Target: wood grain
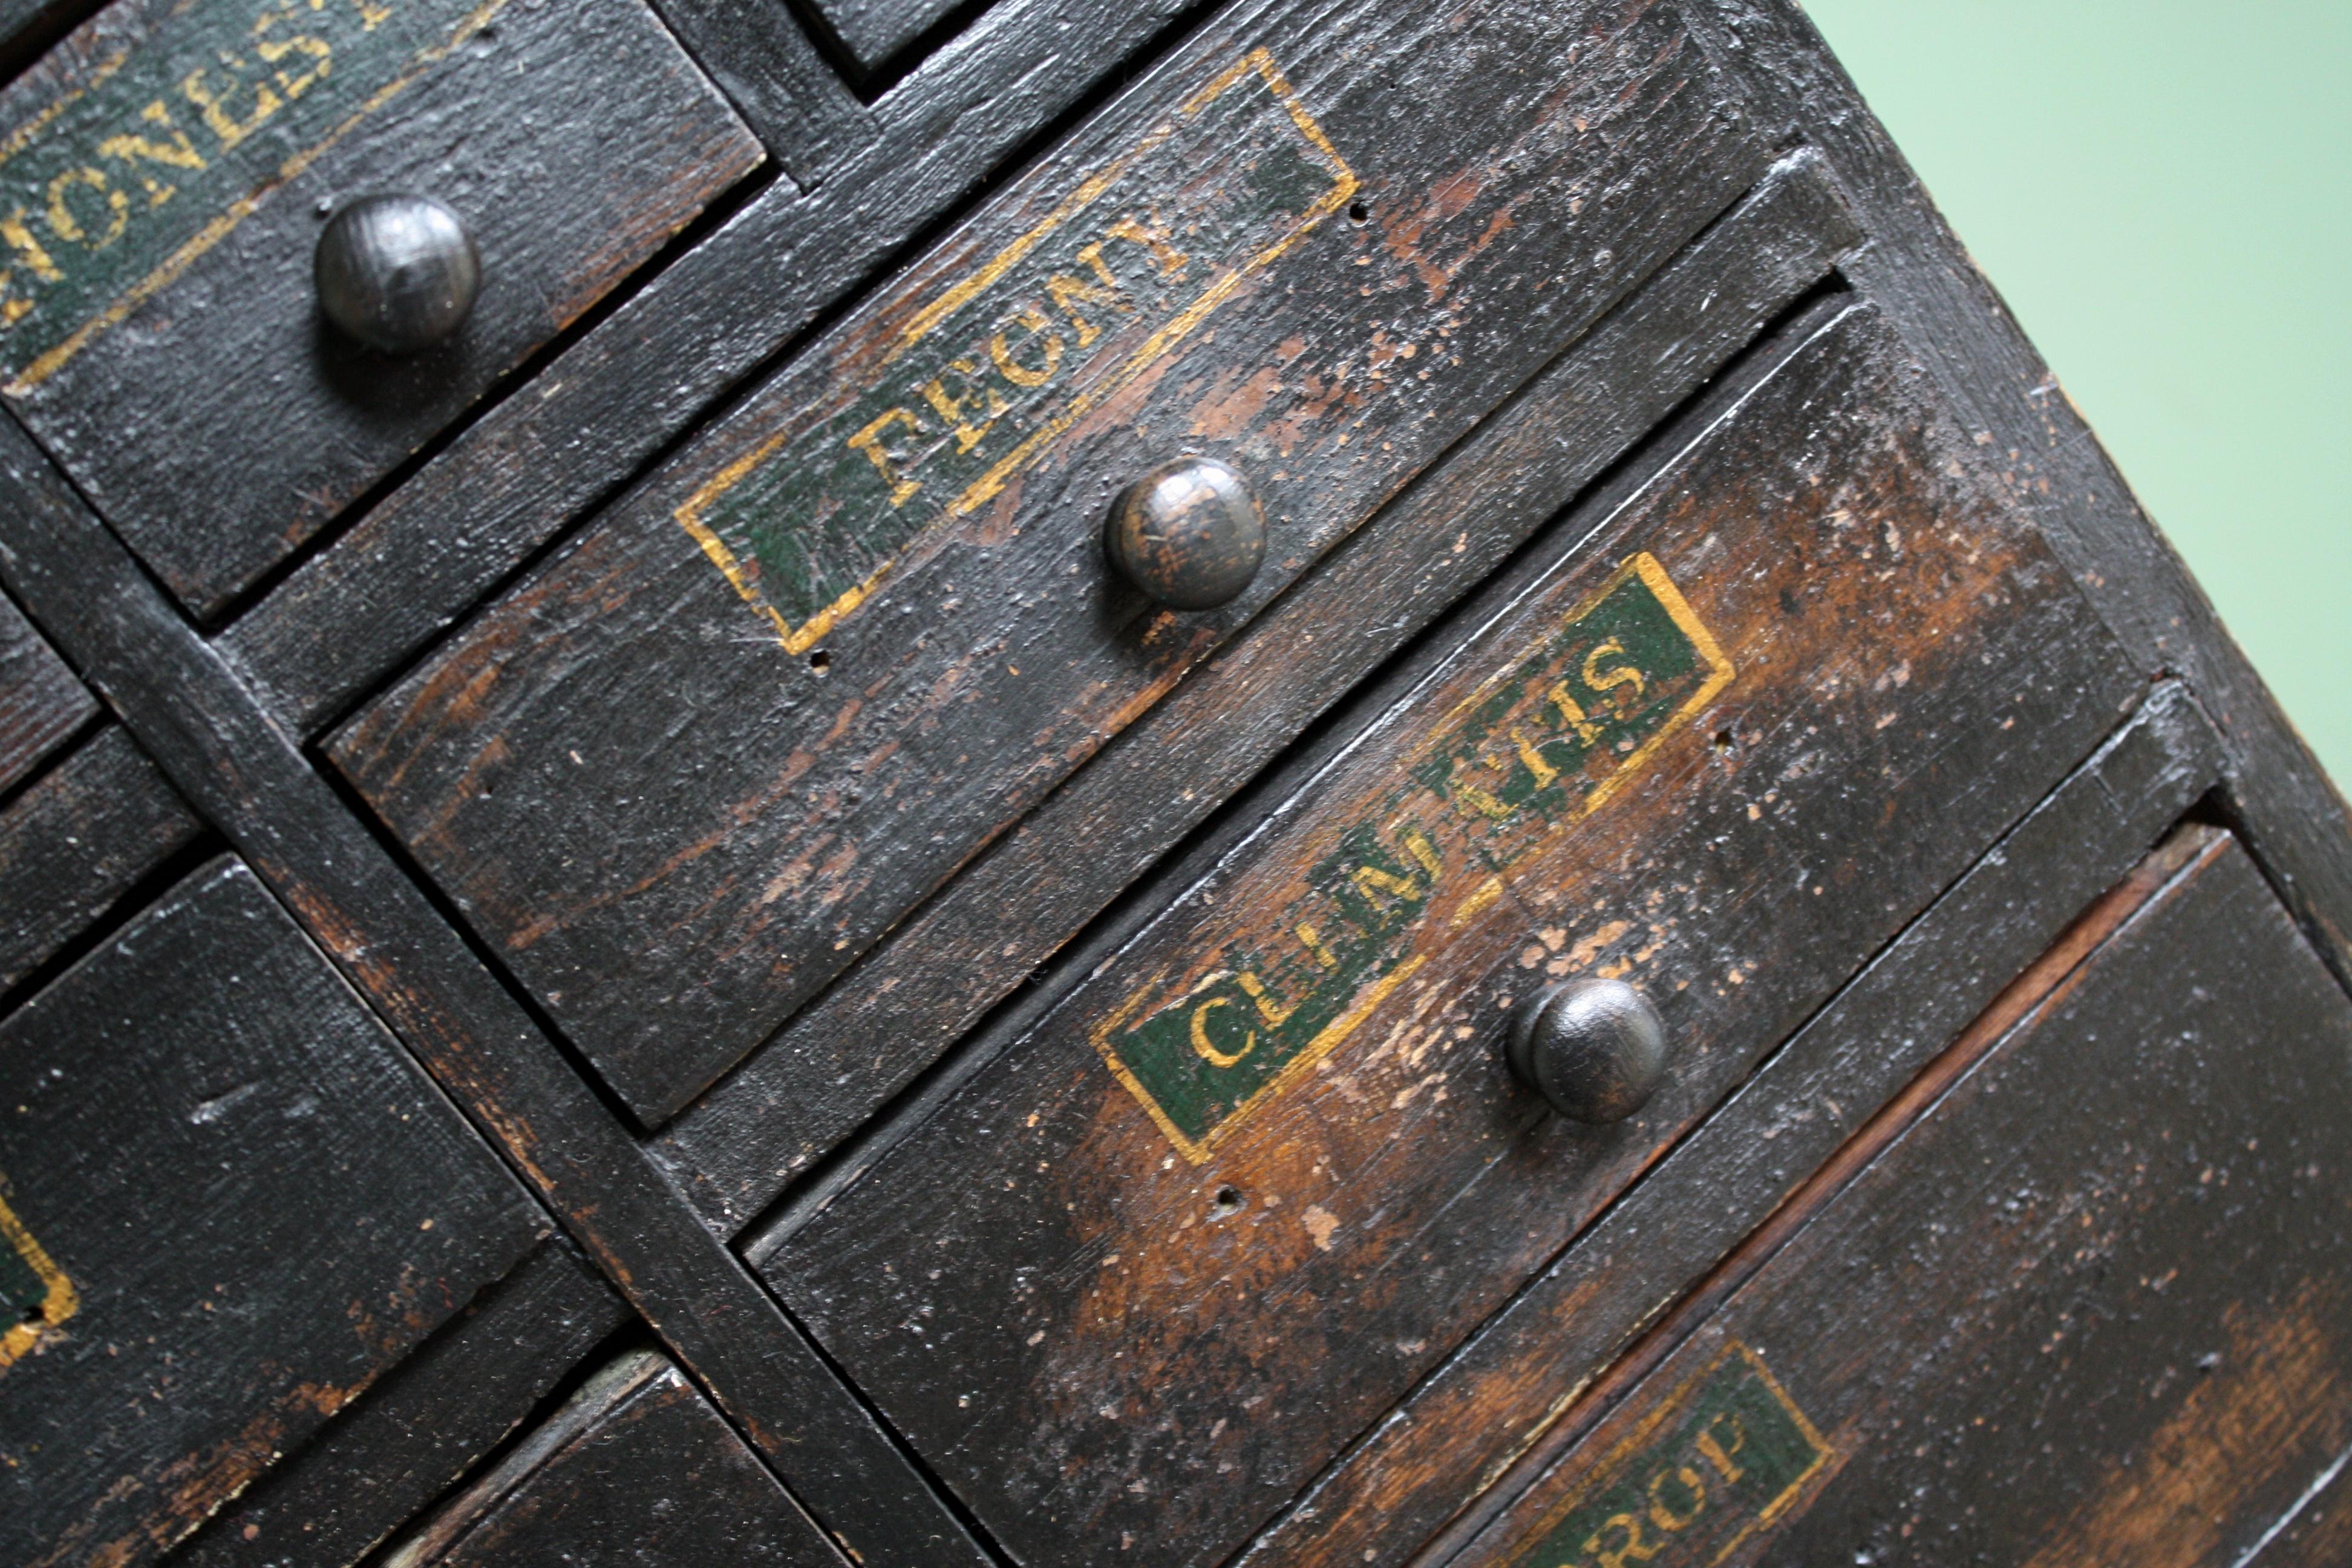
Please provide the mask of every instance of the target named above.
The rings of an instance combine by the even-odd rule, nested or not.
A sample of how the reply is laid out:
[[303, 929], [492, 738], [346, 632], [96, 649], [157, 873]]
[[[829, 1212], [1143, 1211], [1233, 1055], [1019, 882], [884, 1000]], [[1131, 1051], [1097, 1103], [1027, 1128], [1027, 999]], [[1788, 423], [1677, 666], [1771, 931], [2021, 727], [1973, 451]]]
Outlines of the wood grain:
[[1412, 1560], [1440, 1529], [1465, 1539], [1573, 1438], [1564, 1417], [1598, 1377], [1676, 1304], [2002, 992], [2220, 776], [2220, 741], [2178, 686], [2159, 689], [2138, 714], [1968, 872], [1695, 1132], [1371, 1430], [1246, 1552], [1243, 1564], [1347, 1563], [1383, 1568]]
[[[2072, 591], [1965, 449], [1873, 312], [1838, 312], [1530, 585], [1465, 609], [1430, 655], [1340, 720], [1336, 755], [1244, 807], [1248, 837], [1146, 900], [1163, 910], [845, 1190], [821, 1189], [753, 1246], [766, 1279], [1024, 1561], [1077, 1562], [1114, 1549], [1168, 1563], [1219, 1558], [1485, 1318], [2096, 744], [2136, 685]], [[1570, 1127], [1507, 1078], [1496, 1046], [1508, 1006], [1550, 979], [1586, 971], [1629, 977], [1653, 995], [1676, 1048], [1668, 1085], [1638, 1118], [1605, 1130]], [[1137, 1037], [1202, 986], [1238, 986], [1269, 1031], [1284, 1008], [1339, 1008], [1315, 1050], [1192, 1150], [1170, 1134], [1107, 1059], [1158, 1048]], [[1633, 686], [1582, 631], [1595, 599], [1644, 555], [1678, 588], [1738, 676], [1711, 701], [1696, 688], [1660, 729], [1621, 707], [1576, 753], [1548, 682], [1580, 680], [1588, 718]], [[1247, 1058], [1242, 1026], [1219, 1019], [1201, 1057]], [[1316, 976], [1354, 974], [1365, 942], [1378, 953], [1335, 1003]], [[1555, 781], [1503, 738], [1519, 725]]]
[[[1180, 54], [1141, 94], [918, 265], [336, 737], [330, 751], [355, 785], [641, 1119], [667, 1117], [1137, 714], [1750, 184], [1763, 167], [1671, 10], [1634, 1], [1549, 12], [1482, 5], [1444, 22], [1369, 6], [1325, 32], [1208, 40]], [[1254, 474], [1274, 532], [1268, 568], [1235, 605], [1202, 617], [1155, 614], [1100, 567], [1099, 518], [1129, 476], [1189, 445]], [[1399, 79], [1435, 133], [1392, 137]]]
[[89, 738], [0, 811], [0, 992], [15, 988], [176, 854], [195, 842], [203, 826], [120, 726], [109, 724]]
[[955, 9], [958, 0], [811, 0], [813, 11], [823, 20], [838, 43], [864, 71], [872, 72], [881, 68]]
[[841, 1568], [845, 1562], [675, 1365], [656, 1352], [638, 1350], [604, 1368], [546, 1424], [449, 1506], [385, 1556], [383, 1568], [562, 1568], [585, 1561], [623, 1561], [646, 1568], [695, 1568], [714, 1563], [790, 1564], [796, 1568]]
[[[215, 612], [328, 521], [630, 273], [761, 156], [757, 143], [639, 0], [592, 0], [559, 8], [492, 0], [401, 0], [290, 11], [269, 0], [192, 9], [167, 0], [117, 0], [0, 96], [0, 120], [39, 126], [0, 172], [38, 253], [11, 250], [1, 346], [10, 403], [154, 571], [200, 615]], [[485, 285], [473, 316], [447, 346], [402, 360], [359, 349], [325, 326], [313, 300], [312, 256], [323, 214], [353, 195], [389, 190], [431, 194], [459, 210], [482, 249]], [[505, 110], [527, 81], [530, 112]]]
[[[664, 1132], [654, 1146], [698, 1208], [730, 1232], [749, 1223], [785, 1185], [935, 1060], [1186, 834], [1197, 828], [1319, 716], [1559, 517], [1575, 495], [1823, 277], [1860, 236], [1810, 155], [1793, 157], [1425, 475], [1163, 700]], [[874, 997], [887, 997], [893, 1026], [877, 1034], [869, 1021]]]
[[[1665, 1563], [1906, 1559], [1926, 1549], [1958, 1560], [2173, 1564], [2234, 1561], [2352, 1439], [2343, 1245], [2352, 1140], [2333, 1108], [2352, 1087], [2352, 1011], [2244, 857], [2224, 833], [2191, 829], [2182, 866], [2087, 958], [2065, 958], [2021, 1018], [2000, 1018], [1964, 1044], [1926, 1101], [1934, 1108], [1852, 1177], [1824, 1176], [1785, 1246], [1460, 1562], [1595, 1563], [1631, 1529]], [[1759, 1360], [1820, 1434], [1824, 1462], [1768, 1501], [1692, 1469], [1714, 1506], [1682, 1483], [1683, 1457], [1660, 1447], [1674, 1424], [1643, 1425], [1733, 1346]], [[1645, 1510], [1589, 1522], [1580, 1506], [1620, 1477], [1663, 1468], [1671, 1526]]]
[[97, 711], [94, 700], [12, 602], [0, 595], [0, 796], [5, 795]]
[[173, 1555], [178, 1568], [283, 1568], [296, 1563], [355, 1563], [451, 1488], [518, 1428], [595, 1347], [631, 1320], [625, 1305], [567, 1241], [551, 1237], [511, 1273], [333, 1419], [313, 1441], [289, 1458], [214, 1517]]
[[12, 1311], [8, 1363], [1, 1367], [0, 1552], [24, 1564], [148, 1561], [190, 1531], [499, 1278], [551, 1227], [242, 864], [224, 858], [192, 874], [159, 903], [0, 1025], [0, 1153], [15, 1263], [37, 1247], [68, 1285], [31, 1316], [28, 1345]]

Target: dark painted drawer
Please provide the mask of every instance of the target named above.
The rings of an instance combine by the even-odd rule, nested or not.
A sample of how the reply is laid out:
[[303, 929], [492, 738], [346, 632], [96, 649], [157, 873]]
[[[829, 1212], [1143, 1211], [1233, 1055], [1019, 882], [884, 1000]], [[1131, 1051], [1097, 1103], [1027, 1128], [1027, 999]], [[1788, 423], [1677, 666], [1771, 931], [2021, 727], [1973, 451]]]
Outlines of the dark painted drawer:
[[1797, 1197], [1769, 1235], [1780, 1247], [1713, 1311], [1616, 1404], [1520, 1500], [1451, 1562], [1566, 1568], [1801, 1562], [2198, 1564], [2240, 1562], [2352, 1448], [2352, 1131], [2338, 1110], [2352, 1089], [2352, 1009], [2243, 853], [2219, 830], [2189, 828], [2141, 873], [2154, 888], [2105, 913], [2099, 946], [2053, 955]]
[[[1577, 542], [1439, 627], [1430, 653], [1343, 719], [1328, 759], [1243, 809], [1264, 819], [1208, 864], [1155, 892], [1166, 906], [887, 1152], [791, 1209], [751, 1247], [766, 1278], [1022, 1562], [1216, 1562], [1503, 1302], [2098, 742], [2137, 689], [2131, 670], [1873, 309], [1848, 302], [1801, 321], [1750, 369], [1750, 384], [1667, 439], [1668, 460], [1617, 506], [1562, 532]], [[1552, 978], [1585, 973], [1630, 978], [1654, 999], [1676, 1047], [1666, 1087], [1635, 1119], [1601, 1130], [1565, 1122], [1508, 1077], [1496, 1046], [1511, 1009]]]
[[97, 711], [96, 701], [9, 598], [0, 595], [0, 795], [4, 795]]
[[[0, 119], [12, 132], [0, 172], [0, 391], [143, 559], [191, 608], [208, 615], [233, 599], [632, 271], [761, 156], [757, 144], [639, 0], [118, 0], [0, 95]], [[312, 257], [325, 216], [350, 197], [390, 191], [435, 195], [462, 215], [480, 248], [485, 284], [471, 319], [448, 343], [407, 359], [361, 349], [323, 323], [313, 299]]]
[[[1196, 38], [1057, 155], [891, 285], [334, 739], [335, 761], [639, 1117], [663, 1119], [752, 1047], [919, 900], [1087, 759], [1758, 178], [1766, 158], [1672, 7], [1633, 1], [1538, 8], [1479, 0], [1438, 18], [1382, 5], [1267, 5]], [[1272, 529], [1266, 569], [1232, 605], [1199, 616], [1162, 613], [1107, 578], [1099, 538], [1111, 497], [1139, 472], [1183, 450], [1225, 458], [1253, 478]]]
[[736, 1434], [671, 1363], [656, 1352], [629, 1352], [596, 1373], [565, 1405], [470, 1488], [385, 1556], [383, 1568], [562, 1568], [583, 1563], [626, 1563], [635, 1568], [706, 1568], [714, 1564], [793, 1565], [796, 1568], [838, 1568], [843, 1559]]
[[8, 1325], [0, 1342], [0, 1556], [15, 1563], [139, 1560], [184, 1535], [512, 1266], [549, 1227], [516, 1184], [240, 863], [220, 859], [197, 871], [0, 1026], [0, 1277]]

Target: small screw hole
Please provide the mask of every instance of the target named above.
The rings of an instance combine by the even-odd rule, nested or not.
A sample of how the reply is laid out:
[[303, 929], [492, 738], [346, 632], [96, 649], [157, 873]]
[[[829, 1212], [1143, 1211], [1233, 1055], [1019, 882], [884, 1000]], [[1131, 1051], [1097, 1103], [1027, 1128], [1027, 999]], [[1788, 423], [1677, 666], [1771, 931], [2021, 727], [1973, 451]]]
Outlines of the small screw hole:
[[1354, 202], [1348, 207], [1348, 215], [1350, 221], [1361, 225], [1369, 220], [1370, 213], [1367, 205], [1361, 202]]
[[1733, 750], [1736, 744], [1736, 738], [1733, 731], [1728, 728], [1717, 731], [1713, 741], [1714, 749], [1719, 752], [1728, 752]]
[[1213, 1220], [1224, 1218], [1238, 1211], [1243, 1205], [1242, 1194], [1230, 1184], [1218, 1188], [1210, 1205], [1210, 1216]]
[[824, 648], [819, 648], [811, 652], [808, 658], [808, 664], [813, 670], [821, 675], [829, 671], [831, 658], [829, 651]]

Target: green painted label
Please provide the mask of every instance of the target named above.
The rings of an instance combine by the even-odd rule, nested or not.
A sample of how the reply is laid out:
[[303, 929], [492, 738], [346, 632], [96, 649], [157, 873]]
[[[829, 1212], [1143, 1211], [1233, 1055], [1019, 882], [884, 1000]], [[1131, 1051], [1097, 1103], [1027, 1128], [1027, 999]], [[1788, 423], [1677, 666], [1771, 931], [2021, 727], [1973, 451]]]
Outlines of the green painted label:
[[[1734, 669], [1653, 556], [1630, 559], [1598, 593], [1403, 747], [1394, 784], [1338, 829], [1304, 879], [1307, 890], [1277, 911], [1242, 911], [1247, 925], [1129, 996], [1093, 1034], [1108, 1065], [1187, 1158], [1198, 1163], [1244, 1113], [1340, 1044], [1420, 963], [1434, 905], [1448, 906], [1447, 931], [1499, 897], [1507, 875], [1555, 834], [1595, 810], [1641, 770], [1660, 741], [1730, 681]], [[1188, 976], [1169, 994], [1168, 973]]]
[[1001, 493], [1081, 416], [1169, 353], [1243, 284], [1350, 198], [1356, 181], [1262, 48], [1212, 80], [1126, 153], [1086, 179], [1041, 222], [929, 301], [911, 292], [882, 308], [904, 323], [883, 349], [837, 369], [821, 416], [799, 404], [676, 510], [677, 520], [793, 652], [803, 651], [861, 603], [910, 541], [934, 523], [972, 512]]
[[62, 84], [45, 77], [6, 96], [11, 125], [0, 143], [0, 357], [16, 395], [40, 384], [97, 334], [117, 324], [234, 229], [273, 188], [294, 177], [491, 19], [506, 0], [193, 0], [159, 16], [148, 35], [125, 43], [93, 35], [90, 57]]
[[1572, 1494], [1537, 1544], [1516, 1560], [1522, 1568], [1707, 1568], [1789, 1510], [1832, 1456], [1825, 1440], [1747, 1347], [1737, 1344], [1643, 1422]]

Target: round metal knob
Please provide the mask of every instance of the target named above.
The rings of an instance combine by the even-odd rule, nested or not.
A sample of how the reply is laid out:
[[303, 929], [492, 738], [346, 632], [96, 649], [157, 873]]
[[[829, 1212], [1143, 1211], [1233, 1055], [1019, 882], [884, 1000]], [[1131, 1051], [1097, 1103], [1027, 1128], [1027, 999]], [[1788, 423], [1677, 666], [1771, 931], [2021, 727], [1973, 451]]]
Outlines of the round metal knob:
[[1246, 481], [1234, 468], [1213, 459], [1192, 458], [1171, 462], [1152, 470], [1124, 491], [1113, 507], [1106, 530], [1106, 550], [1112, 563], [1128, 580], [1160, 605], [1184, 612], [1212, 608], [1234, 599], [1252, 582], [1265, 557], [1266, 531], [1262, 511]]
[[1551, 986], [1522, 1005], [1512, 1022], [1507, 1053], [1511, 1069], [1564, 1116], [1598, 1125], [1621, 1121], [1643, 1108], [1663, 1079], [1667, 1056], [1664, 1027], [1656, 1012], [1634, 987], [1615, 980], [1583, 978]]
[[459, 215], [439, 201], [418, 195], [384, 195], [359, 198], [341, 207], [321, 233], [314, 257], [314, 281], [321, 310], [340, 330], [368, 346], [394, 354], [413, 353], [445, 341], [462, 325], [474, 305], [480, 281], [479, 255]]

